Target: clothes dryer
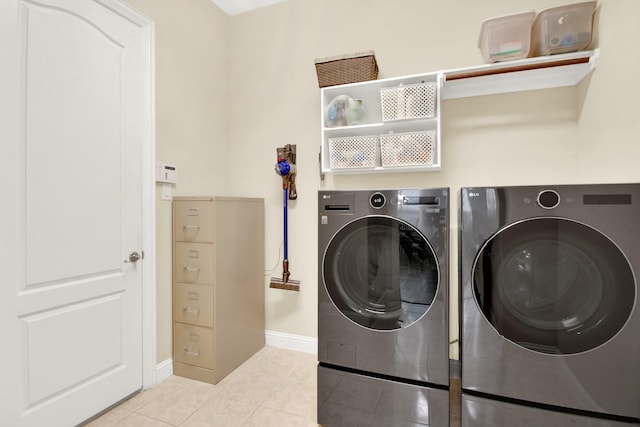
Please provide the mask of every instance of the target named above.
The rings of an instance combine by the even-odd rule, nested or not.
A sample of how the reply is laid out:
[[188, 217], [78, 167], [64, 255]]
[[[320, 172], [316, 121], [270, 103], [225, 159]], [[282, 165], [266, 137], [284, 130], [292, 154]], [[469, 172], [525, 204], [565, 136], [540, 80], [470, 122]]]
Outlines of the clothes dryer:
[[[510, 418], [529, 419], [532, 407], [544, 410], [544, 419], [551, 421], [553, 414], [567, 414], [545, 425], [631, 425], [640, 421], [640, 311], [638, 305], [638, 275], [640, 271], [640, 184], [604, 184], [466, 188], [461, 189], [460, 259], [462, 419], [470, 426], [490, 425], [496, 414], [509, 414]], [[589, 423], [565, 424], [571, 418], [590, 419]]]
[[449, 374], [448, 345], [448, 288], [449, 190], [444, 188], [367, 191], [320, 191], [318, 197], [319, 214], [318, 221], [319, 258], [318, 287], [318, 422], [325, 426], [413, 425], [448, 426], [448, 396]]

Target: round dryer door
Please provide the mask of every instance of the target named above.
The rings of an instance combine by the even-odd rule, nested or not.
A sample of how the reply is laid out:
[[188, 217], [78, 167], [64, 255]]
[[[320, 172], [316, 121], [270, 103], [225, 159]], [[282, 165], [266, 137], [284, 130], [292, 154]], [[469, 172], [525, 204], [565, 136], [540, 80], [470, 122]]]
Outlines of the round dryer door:
[[338, 231], [327, 246], [322, 266], [325, 287], [332, 301], [348, 318], [362, 326], [377, 330], [393, 330], [407, 327], [422, 317], [428, 310], [436, 294], [439, 276], [437, 259], [427, 239], [412, 225], [394, 218], [383, 216], [368, 216], [351, 222]]
[[618, 247], [602, 233], [581, 223], [561, 218], [537, 218], [513, 224], [501, 230], [485, 243], [475, 261], [473, 274], [475, 297], [480, 309], [499, 334], [521, 346], [537, 352], [552, 354], [572, 354], [586, 351], [602, 345], [618, 333], [630, 316], [635, 298], [635, 282], [629, 263]]

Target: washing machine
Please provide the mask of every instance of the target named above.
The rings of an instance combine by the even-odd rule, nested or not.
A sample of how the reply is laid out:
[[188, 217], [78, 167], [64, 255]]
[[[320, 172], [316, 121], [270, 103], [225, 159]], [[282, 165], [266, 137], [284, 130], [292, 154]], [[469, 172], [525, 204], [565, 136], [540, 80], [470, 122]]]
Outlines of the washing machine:
[[465, 426], [495, 425], [495, 419], [520, 420], [512, 425], [599, 426], [636, 425], [640, 420], [640, 311], [638, 307], [638, 275], [640, 271], [640, 184], [600, 184], [461, 188], [459, 233], [462, 419]]
[[421, 189], [335, 191], [321, 191], [318, 195], [318, 361], [318, 423], [326, 427], [341, 426], [449, 426], [448, 288], [449, 190], [445, 188]]

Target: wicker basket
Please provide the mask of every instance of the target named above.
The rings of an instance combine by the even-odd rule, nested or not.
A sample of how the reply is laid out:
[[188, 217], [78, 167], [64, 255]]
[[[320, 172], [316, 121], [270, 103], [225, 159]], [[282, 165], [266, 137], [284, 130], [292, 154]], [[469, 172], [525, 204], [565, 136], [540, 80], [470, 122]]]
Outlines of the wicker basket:
[[355, 54], [316, 59], [315, 64], [319, 85], [320, 88], [351, 83], [373, 80], [376, 80], [378, 75], [378, 68], [374, 52], [370, 51]]

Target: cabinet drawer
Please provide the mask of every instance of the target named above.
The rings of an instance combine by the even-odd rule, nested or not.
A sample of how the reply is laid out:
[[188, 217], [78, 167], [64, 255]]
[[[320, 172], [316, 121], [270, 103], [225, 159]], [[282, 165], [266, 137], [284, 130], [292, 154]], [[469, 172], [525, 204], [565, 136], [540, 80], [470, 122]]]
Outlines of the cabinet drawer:
[[174, 360], [183, 363], [206, 368], [213, 369], [214, 365], [213, 356], [213, 330], [211, 329], [175, 323], [174, 326]]
[[205, 285], [198, 285], [175, 283], [174, 308], [174, 321], [178, 322], [213, 327], [213, 287]]
[[213, 244], [175, 242], [174, 251], [174, 274], [176, 282], [188, 283], [213, 284]]
[[193, 242], [213, 242], [213, 203], [205, 201], [175, 201], [173, 207], [174, 240], [178, 241]]

